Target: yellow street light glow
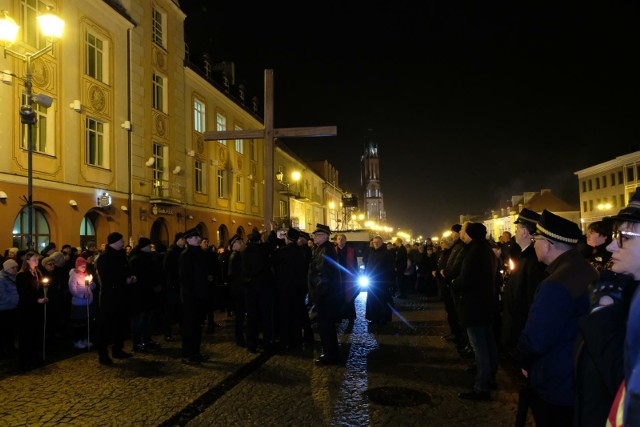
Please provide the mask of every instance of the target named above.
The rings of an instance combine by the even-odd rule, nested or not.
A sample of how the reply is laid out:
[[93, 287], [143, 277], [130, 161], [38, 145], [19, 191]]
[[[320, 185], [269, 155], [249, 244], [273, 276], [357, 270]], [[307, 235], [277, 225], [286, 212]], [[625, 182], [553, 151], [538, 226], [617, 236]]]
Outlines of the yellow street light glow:
[[64, 28], [64, 21], [54, 13], [49, 10], [47, 13], [38, 16], [37, 19], [42, 33], [45, 37], [49, 38], [58, 39], [62, 37], [62, 33]]
[[450, 230], [449, 231], [445, 231], [442, 235], [443, 238], [449, 237], [452, 233]]
[[291, 177], [294, 182], [295, 182], [299, 181], [301, 177], [301, 173], [298, 171], [294, 171], [291, 173]]
[[0, 18], [0, 41], [6, 44], [12, 44], [15, 40], [19, 31], [19, 27], [13, 19], [8, 15], [8, 11], [4, 10], [0, 12], [2, 14], [2, 18]]
[[334, 209], [335, 208], [335, 204], [333, 201], [329, 203], [329, 205], [330, 209]]

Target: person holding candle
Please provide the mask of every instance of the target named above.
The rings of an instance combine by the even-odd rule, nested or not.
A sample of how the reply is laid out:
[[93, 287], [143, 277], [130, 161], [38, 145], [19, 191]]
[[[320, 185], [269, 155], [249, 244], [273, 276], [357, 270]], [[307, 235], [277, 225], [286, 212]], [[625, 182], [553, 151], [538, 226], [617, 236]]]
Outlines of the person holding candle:
[[71, 319], [73, 335], [74, 348], [79, 349], [86, 349], [92, 345], [89, 341], [88, 331], [90, 330], [90, 323], [93, 316], [93, 290], [96, 286], [92, 275], [87, 273], [87, 261], [81, 257], [75, 259], [75, 268], [70, 270], [68, 284], [70, 292], [72, 296], [71, 305]]
[[38, 268], [39, 257], [36, 252], [31, 251], [26, 254], [20, 271], [16, 277], [16, 287], [19, 295], [18, 310], [18, 341], [20, 362], [23, 369], [29, 369], [43, 364], [44, 360], [42, 351], [45, 316], [45, 304], [49, 301], [46, 295], [47, 279], [43, 278]]

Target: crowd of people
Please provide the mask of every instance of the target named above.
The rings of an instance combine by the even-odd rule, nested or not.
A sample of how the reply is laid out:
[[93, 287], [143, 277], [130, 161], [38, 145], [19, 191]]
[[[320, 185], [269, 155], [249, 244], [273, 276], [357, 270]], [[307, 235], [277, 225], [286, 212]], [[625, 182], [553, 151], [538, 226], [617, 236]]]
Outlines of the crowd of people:
[[[390, 322], [394, 300], [415, 292], [444, 302], [450, 334], [442, 337], [455, 344], [461, 358], [473, 360], [469, 368], [477, 374], [472, 388], [458, 396], [471, 401], [491, 400], [500, 358], [523, 373], [516, 424], [522, 425], [530, 408], [537, 425], [623, 425], [640, 425], [640, 328], [637, 321], [640, 311], [640, 297], [636, 290], [640, 273], [640, 188], [620, 214], [590, 224], [585, 236], [575, 223], [547, 210], [539, 214], [524, 207], [517, 216], [514, 235], [506, 231], [496, 243], [481, 222], [456, 223], [437, 245], [430, 241], [405, 245], [401, 239], [386, 243], [376, 235], [361, 259], [369, 281], [365, 317], [371, 326]], [[25, 369], [44, 363], [47, 344], [71, 332], [74, 349], [97, 349], [99, 364], [109, 365], [133, 355], [123, 347], [130, 338], [133, 352], [151, 352], [162, 345], [152, 339], [159, 333], [166, 342], [181, 340], [182, 362], [194, 366], [210, 360], [201, 350], [202, 334], [216, 329], [214, 310], [223, 310], [233, 316], [235, 343], [251, 352], [294, 351], [313, 341], [316, 330], [323, 350], [315, 363], [328, 366], [341, 361], [336, 324], [347, 319], [347, 334], [352, 329], [356, 315], [354, 302], [361, 290], [357, 280], [360, 270], [356, 253], [343, 233], [331, 240], [331, 229], [320, 223], [311, 235], [296, 228], [233, 236], [224, 247], [216, 248], [195, 228], [178, 234], [168, 249], [142, 236], [134, 247], [125, 246], [122, 234], [113, 231], [99, 250], [93, 242], [81, 250], [65, 245], [59, 250], [52, 242], [40, 253], [9, 248], [5, 253], [0, 274], [0, 357], [16, 353]]]
[[640, 293], [636, 291], [640, 273], [640, 187], [620, 214], [590, 224], [585, 236], [575, 223], [547, 210], [539, 214], [525, 208], [517, 215], [515, 236], [507, 232], [496, 242], [489, 238], [484, 224], [470, 222], [452, 225], [449, 237], [442, 239], [436, 274], [451, 333], [443, 338], [455, 343], [462, 358], [474, 359], [469, 370], [477, 372], [472, 390], [458, 394], [460, 398], [473, 401], [491, 400], [491, 391], [497, 387], [495, 378], [500, 358], [522, 373], [522, 381], [515, 425], [524, 426], [529, 409], [538, 426], [640, 426], [640, 329], [637, 321], [640, 314]]

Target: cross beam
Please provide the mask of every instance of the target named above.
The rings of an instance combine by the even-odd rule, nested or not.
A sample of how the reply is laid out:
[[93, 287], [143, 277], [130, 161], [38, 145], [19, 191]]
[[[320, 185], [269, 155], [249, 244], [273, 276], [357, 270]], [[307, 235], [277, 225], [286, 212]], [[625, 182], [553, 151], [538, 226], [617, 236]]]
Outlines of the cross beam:
[[337, 126], [307, 127], [284, 128], [274, 129], [273, 88], [273, 70], [267, 69], [264, 75], [264, 129], [228, 131], [204, 131], [204, 141], [244, 139], [264, 139], [264, 172], [265, 176], [264, 199], [264, 223], [267, 227], [273, 218], [274, 180], [274, 167], [273, 163], [275, 139], [287, 137], [316, 137], [337, 136]]

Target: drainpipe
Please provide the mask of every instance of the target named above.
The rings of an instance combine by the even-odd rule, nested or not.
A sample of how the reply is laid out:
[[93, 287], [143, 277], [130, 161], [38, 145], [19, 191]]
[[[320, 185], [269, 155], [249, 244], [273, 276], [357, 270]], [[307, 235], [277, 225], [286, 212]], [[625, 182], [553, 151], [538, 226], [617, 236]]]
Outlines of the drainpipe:
[[[132, 218], [133, 214], [132, 205], [132, 129], [127, 129], [127, 136], [128, 158], [128, 198], [127, 202], [128, 212], [128, 218], [127, 222], [128, 230], [128, 238], [130, 245], [132, 242]], [[127, 29], [127, 34], [127, 120], [131, 121], [131, 44], [131, 29]]]

